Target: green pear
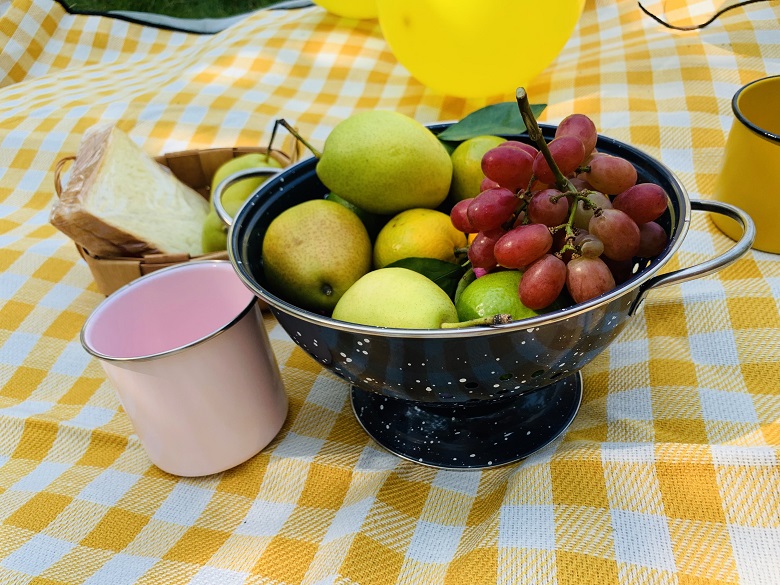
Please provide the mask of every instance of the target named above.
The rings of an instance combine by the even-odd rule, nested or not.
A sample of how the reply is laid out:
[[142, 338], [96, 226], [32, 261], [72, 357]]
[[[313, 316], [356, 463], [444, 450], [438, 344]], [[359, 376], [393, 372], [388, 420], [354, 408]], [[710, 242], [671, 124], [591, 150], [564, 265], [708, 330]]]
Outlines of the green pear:
[[[232, 174], [240, 170], [265, 167], [282, 168], [282, 164], [274, 158], [262, 153], [248, 153], [234, 158], [222, 164], [217, 170], [212, 178], [211, 189], [212, 194], [219, 183]], [[229, 216], [234, 217], [247, 198], [263, 183], [270, 177], [267, 176], [260, 176], [246, 178], [229, 185], [222, 194], [221, 202]]]
[[356, 214], [340, 204], [323, 199], [315, 199], [288, 208], [272, 220], [264, 236], [262, 252], [265, 278], [269, 290], [295, 305], [309, 310], [327, 312], [331, 311], [347, 289], [371, 268], [372, 256], [372, 247], [365, 227]]
[[462, 141], [451, 154], [453, 169], [453, 174], [450, 192], [454, 202], [473, 197], [480, 193], [480, 185], [485, 176], [482, 170], [481, 163], [483, 157], [486, 152], [504, 142], [504, 138], [491, 135], [482, 135]]
[[414, 329], [440, 329], [443, 323], [458, 323], [458, 315], [454, 305], [450, 298], [436, 283], [419, 273], [405, 268], [391, 267], [375, 270], [366, 274], [352, 285], [337, 304], [332, 315], [334, 319], [360, 324], [380, 327]]
[[351, 203], [370, 213], [392, 215], [409, 208], [436, 208], [447, 197], [452, 177], [452, 162], [446, 149], [430, 130], [415, 120], [397, 112], [381, 110], [370, 110], [352, 115], [336, 125], [326, 139], [316, 169], [318, 177], [326, 187]]
[[208, 253], [226, 250], [227, 246], [227, 237], [228, 227], [221, 219], [213, 208], [212, 208], [207, 215], [203, 224], [202, 241], [203, 252]]
[[[211, 185], [212, 194], [219, 183], [232, 174], [240, 170], [251, 168], [261, 168], [265, 167], [282, 168], [282, 164], [274, 158], [262, 153], [249, 153], [231, 159], [221, 165], [217, 170], [212, 178]], [[221, 201], [225, 210], [230, 217], [234, 217], [248, 197], [264, 182], [270, 177], [266, 176], [259, 176], [246, 178], [231, 184], [222, 193]], [[226, 250], [228, 228], [215, 212], [212, 201], [212, 207], [203, 224], [202, 235], [202, 244], [204, 253]]]

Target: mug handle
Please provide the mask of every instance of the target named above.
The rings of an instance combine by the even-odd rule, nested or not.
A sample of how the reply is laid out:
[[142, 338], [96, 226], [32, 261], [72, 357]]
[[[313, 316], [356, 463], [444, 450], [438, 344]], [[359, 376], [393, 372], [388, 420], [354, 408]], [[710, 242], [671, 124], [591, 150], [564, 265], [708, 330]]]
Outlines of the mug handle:
[[683, 282], [711, 274], [733, 263], [743, 256], [752, 247], [756, 234], [756, 229], [753, 221], [747, 213], [735, 206], [718, 201], [702, 200], [691, 200], [691, 209], [724, 215], [736, 221], [741, 225], [743, 232], [741, 237], [734, 246], [720, 256], [696, 265], [653, 277], [639, 287], [639, 293], [633, 302], [628, 313], [630, 315], [634, 314], [646, 295], [651, 289], [664, 287], [669, 285]]
[[227, 213], [222, 202], [222, 197], [226, 189], [232, 184], [242, 179], [259, 176], [273, 176], [281, 172], [283, 169], [268, 167], [259, 167], [239, 170], [228, 176], [219, 183], [211, 194], [211, 199], [216, 213], [222, 222], [228, 227], [232, 226], [233, 221], [232, 217]]

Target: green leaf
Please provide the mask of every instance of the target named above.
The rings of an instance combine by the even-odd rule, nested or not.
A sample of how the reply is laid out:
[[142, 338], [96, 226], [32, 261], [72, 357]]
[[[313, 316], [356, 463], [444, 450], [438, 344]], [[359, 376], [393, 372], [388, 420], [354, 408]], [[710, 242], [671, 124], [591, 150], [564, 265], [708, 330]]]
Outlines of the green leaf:
[[460, 296], [467, 286], [476, 280], [476, 275], [474, 272], [473, 268], [469, 268], [463, 275], [457, 285], [455, 294], [453, 299], [456, 304]]
[[444, 140], [440, 140], [440, 142], [444, 147], [449, 155], [451, 155], [457, 146], [457, 143]]
[[[526, 129], [516, 102], [503, 102], [484, 107], [471, 113], [458, 122], [451, 125], [439, 134], [438, 138], [443, 141], [461, 141], [481, 135], [511, 135], [523, 133]], [[546, 104], [533, 104], [531, 108], [536, 119], [546, 107]]]
[[436, 259], [430, 258], [418, 258], [405, 258], [391, 263], [386, 267], [397, 267], [406, 268], [422, 274], [430, 279], [446, 292], [451, 299], [453, 298], [458, 284], [465, 270], [465, 268], [457, 264]]

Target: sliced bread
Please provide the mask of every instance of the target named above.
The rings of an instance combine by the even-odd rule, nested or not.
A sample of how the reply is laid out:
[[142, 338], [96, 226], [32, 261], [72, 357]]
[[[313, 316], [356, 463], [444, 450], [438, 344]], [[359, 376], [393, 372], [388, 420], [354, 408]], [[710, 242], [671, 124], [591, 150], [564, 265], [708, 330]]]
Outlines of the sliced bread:
[[130, 256], [135, 257], [159, 253], [188, 253], [191, 257], [202, 254], [202, 227], [209, 210], [209, 202], [197, 192], [180, 181], [168, 170], [150, 157], [124, 132], [114, 125], [90, 129], [80, 144], [67, 184], [51, 209], [50, 220], [53, 225], [95, 256], [104, 257]]

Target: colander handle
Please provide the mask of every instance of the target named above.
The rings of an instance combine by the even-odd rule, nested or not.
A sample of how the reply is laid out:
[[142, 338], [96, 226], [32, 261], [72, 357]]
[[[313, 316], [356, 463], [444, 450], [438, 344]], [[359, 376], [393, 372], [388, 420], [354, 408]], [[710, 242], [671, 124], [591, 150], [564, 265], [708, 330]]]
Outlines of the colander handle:
[[222, 197], [226, 189], [232, 184], [242, 179], [259, 176], [272, 176], [278, 174], [282, 169], [270, 167], [259, 167], [239, 170], [224, 179], [216, 186], [211, 195], [211, 200], [215, 210], [219, 218], [226, 226], [230, 227], [233, 221], [232, 217], [227, 213], [222, 202]]
[[629, 315], [633, 314], [638, 308], [647, 293], [652, 289], [666, 286], [683, 282], [711, 274], [735, 262], [750, 250], [755, 238], [756, 232], [754, 223], [750, 216], [737, 207], [722, 202], [705, 200], [691, 200], [691, 206], [692, 210], [716, 213], [726, 216], [736, 221], [741, 225], [743, 232], [741, 237], [734, 246], [720, 256], [696, 265], [653, 277], [643, 284], [629, 311]]

